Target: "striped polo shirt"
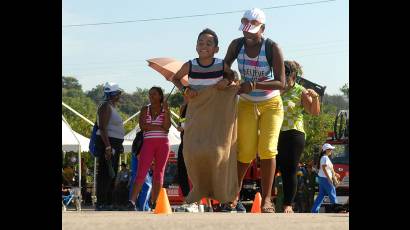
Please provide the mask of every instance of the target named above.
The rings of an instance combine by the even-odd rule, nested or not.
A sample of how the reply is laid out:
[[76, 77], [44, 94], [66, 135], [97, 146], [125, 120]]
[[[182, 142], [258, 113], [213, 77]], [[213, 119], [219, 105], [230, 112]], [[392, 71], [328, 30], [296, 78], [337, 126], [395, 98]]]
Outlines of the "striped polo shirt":
[[[241, 77], [245, 81], [253, 81], [262, 82], [275, 80], [273, 75], [269, 64], [267, 60], [265, 52], [265, 48], [266, 40], [264, 40], [259, 54], [257, 57], [253, 58], [248, 57], [245, 51], [244, 44], [242, 47], [237, 57], [238, 67]], [[267, 100], [281, 94], [279, 90], [266, 90], [256, 89], [247, 94], [241, 94], [241, 97], [254, 102], [258, 102]]]
[[208, 66], [204, 66], [199, 63], [198, 58], [196, 58], [189, 61], [190, 67], [188, 77], [188, 82], [190, 87], [195, 90], [199, 90], [211, 85], [213, 85], [222, 80], [223, 76], [224, 66], [224, 62], [222, 59], [214, 58], [212, 63]]
[[[162, 125], [164, 122], [164, 110], [161, 110], [161, 112], [155, 119], [155, 120], [152, 119], [150, 111], [150, 106], [148, 106], [147, 111], [146, 118], [146, 122], [147, 124], [158, 125]], [[168, 133], [164, 131], [159, 131], [159, 130], [157, 131], [145, 131], [144, 134], [144, 139], [155, 138], [168, 138]]]

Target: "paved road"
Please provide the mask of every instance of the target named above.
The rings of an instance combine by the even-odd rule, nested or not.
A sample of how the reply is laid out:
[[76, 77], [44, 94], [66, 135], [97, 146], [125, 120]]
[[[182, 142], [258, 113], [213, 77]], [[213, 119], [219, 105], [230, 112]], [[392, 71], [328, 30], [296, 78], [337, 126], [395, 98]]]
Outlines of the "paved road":
[[193, 230], [202, 229], [245, 230], [256, 229], [303, 230], [307, 229], [318, 230], [342, 230], [349, 229], [348, 223], [349, 221], [349, 214], [314, 214], [304, 213], [286, 214], [282, 213], [272, 214], [256, 214], [248, 213], [244, 214], [234, 213], [175, 213], [168, 215], [160, 215], [144, 212], [106, 211], [107, 212], [84, 211], [80, 212], [72, 211], [68, 211], [62, 213], [62, 230], [78, 229], [83, 230], [91, 230], [95, 229], [104, 230], [121, 230], [150, 229], [173, 230], [186, 229]]

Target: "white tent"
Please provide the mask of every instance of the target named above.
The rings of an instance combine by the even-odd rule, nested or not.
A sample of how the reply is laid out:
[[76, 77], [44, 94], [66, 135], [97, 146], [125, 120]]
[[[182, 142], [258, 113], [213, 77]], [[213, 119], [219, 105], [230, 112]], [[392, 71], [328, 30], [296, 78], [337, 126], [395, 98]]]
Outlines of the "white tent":
[[[79, 173], [78, 182], [79, 180], [79, 191], [81, 191], [81, 182], [80, 184], [81, 178], [81, 151], [88, 150], [88, 146], [89, 140], [83, 136], [73, 131], [65, 119], [63, 115], [62, 118], [62, 150], [65, 151], [78, 151], [78, 155]], [[81, 209], [81, 195], [79, 198], [79, 207], [78, 211], [82, 210]]]
[[[181, 141], [180, 134], [180, 133], [172, 124], [169, 130], [168, 136], [171, 149], [171, 151], [175, 152], [177, 154], [178, 152], [178, 148]], [[124, 140], [123, 144], [124, 148], [124, 152], [131, 152], [131, 149], [132, 143], [137, 133], [140, 129], [138, 124], [134, 129], [124, 136]]]
[[72, 130], [71, 129], [67, 123], [63, 120], [62, 121], [62, 150], [67, 152], [72, 151], [78, 151], [79, 144], [82, 152], [84, 151], [88, 151], [89, 143], [89, 139], [76, 132]]

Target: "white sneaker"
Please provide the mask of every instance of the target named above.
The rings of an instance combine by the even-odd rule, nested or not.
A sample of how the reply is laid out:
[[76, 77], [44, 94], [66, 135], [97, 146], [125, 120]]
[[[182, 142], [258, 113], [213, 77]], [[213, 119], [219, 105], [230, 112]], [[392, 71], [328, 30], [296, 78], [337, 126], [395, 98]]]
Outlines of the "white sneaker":
[[199, 209], [197, 204], [195, 203], [190, 203], [192, 204], [188, 204], [186, 208], [186, 212], [190, 212], [195, 213], [199, 212]]

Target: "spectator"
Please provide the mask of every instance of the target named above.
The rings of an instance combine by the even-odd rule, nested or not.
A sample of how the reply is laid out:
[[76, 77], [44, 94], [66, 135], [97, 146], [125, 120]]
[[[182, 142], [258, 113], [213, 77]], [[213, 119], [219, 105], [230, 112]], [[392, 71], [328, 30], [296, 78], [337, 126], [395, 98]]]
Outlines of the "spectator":
[[114, 184], [116, 175], [118, 168], [119, 156], [124, 150], [122, 143], [123, 143], [125, 132], [122, 119], [116, 108], [119, 102], [121, 94], [121, 91], [117, 83], [106, 83], [104, 86], [104, 102], [99, 106], [97, 114], [97, 124], [98, 126], [96, 142], [96, 150], [98, 153], [97, 184], [97, 202], [96, 211], [112, 210], [113, 206], [112, 207]]
[[63, 184], [67, 186], [71, 186], [73, 185], [74, 175], [74, 171], [72, 167], [68, 164], [66, 164], [63, 169], [62, 176], [63, 174]]
[[333, 165], [329, 157], [332, 153], [332, 152], [335, 147], [327, 143], [325, 143], [322, 148], [322, 152], [319, 161], [319, 171], [318, 175], [319, 183], [319, 193], [315, 201], [311, 210], [312, 213], [319, 213], [319, 210], [322, 203], [325, 195], [328, 195], [332, 204], [337, 204], [336, 192], [333, 179], [336, 176], [333, 169]]
[[170, 147], [168, 137], [168, 132], [171, 125], [170, 118], [170, 111], [167, 102], [165, 101], [162, 89], [158, 87], [152, 87], [149, 91], [149, 97], [150, 103], [148, 106], [144, 106], [141, 110], [139, 120], [139, 127], [143, 130], [144, 142], [142, 146], [138, 161], [137, 174], [128, 204], [127, 210], [136, 210], [135, 201], [141, 190], [152, 162], [155, 161], [153, 176], [153, 186], [151, 198], [151, 208], [154, 209], [156, 201], [163, 184], [165, 167], [170, 151]]
[[312, 206], [313, 206], [314, 198], [315, 193], [317, 184], [316, 181], [317, 174], [314, 169], [313, 165], [313, 161], [311, 161], [307, 166], [307, 171], [304, 177], [305, 186], [305, 190], [306, 204], [305, 210], [311, 210]]

